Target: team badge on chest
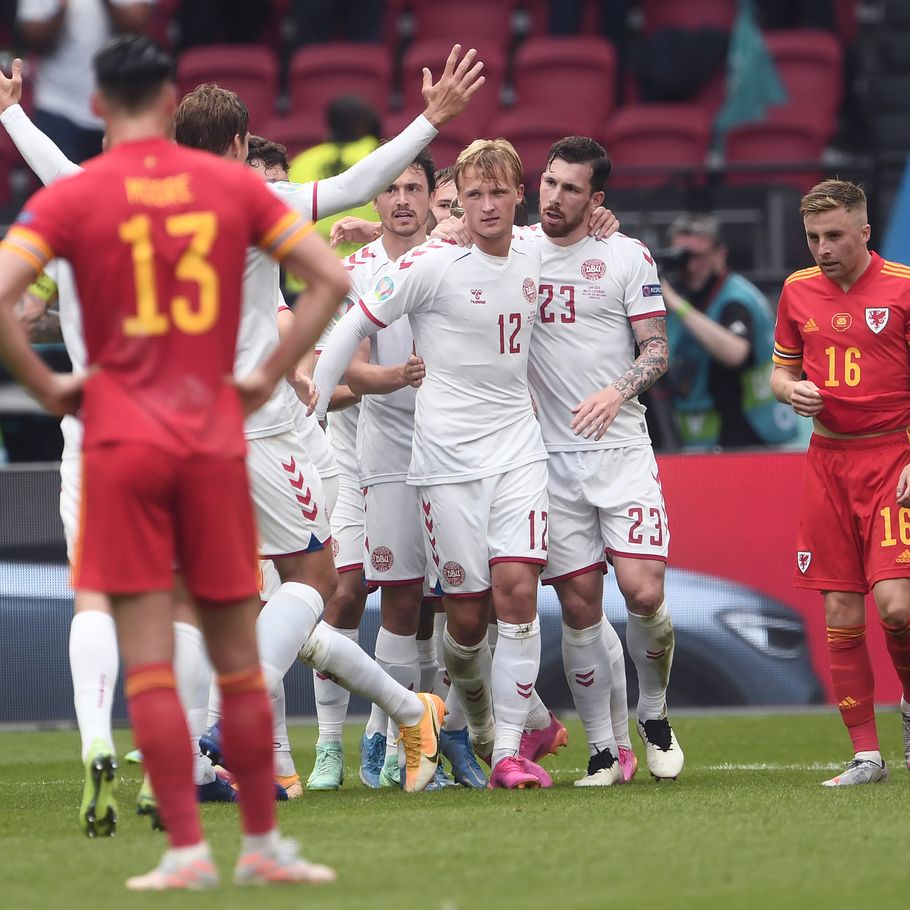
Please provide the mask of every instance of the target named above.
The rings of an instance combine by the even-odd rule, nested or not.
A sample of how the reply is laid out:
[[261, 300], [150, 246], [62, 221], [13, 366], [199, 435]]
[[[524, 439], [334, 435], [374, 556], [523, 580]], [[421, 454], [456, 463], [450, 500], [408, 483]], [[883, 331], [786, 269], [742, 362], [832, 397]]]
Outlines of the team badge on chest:
[[537, 295], [537, 287], [535, 282], [530, 278], [525, 278], [522, 287], [524, 295], [529, 304], [533, 305], [536, 301]]
[[812, 555], [811, 551], [798, 551], [797, 556], [797, 567], [802, 574], [806, 573], [812, 561]]
[[870, 307], [865, 309], [865, 316], [866, 324], [873, 333], [878, 334], [885, 328], [888, 322], [890, 311], [889, 307]]
[[587, 280], [592, 281], [600, 280], [605, 273], [605, 262], [599, 259], [590, 259], [583, 262], [581, 269], [581, 276]]

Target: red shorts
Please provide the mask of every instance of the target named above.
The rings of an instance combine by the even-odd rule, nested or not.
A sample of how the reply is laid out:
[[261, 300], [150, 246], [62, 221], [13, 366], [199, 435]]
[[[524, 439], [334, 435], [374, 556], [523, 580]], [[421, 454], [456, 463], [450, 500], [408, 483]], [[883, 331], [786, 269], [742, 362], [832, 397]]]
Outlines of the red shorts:
[[257, 539], [244, 459], [203, 456], [177, 456], [142, 443], [121, 443], [91, 447], [83, 452], [83, 479], [80, 510], [80, 529], [73, 571], [73, 587], [113, 594], [132, 594], [173, 588], [174, 565], [179, 565], [191, 594], [203, 601], [232, 602], [257, 595]]
[[903, 431], [865, 439], [832, 439], [813, 433], [807, 455], [800, 532], [798, 538], [794, 586], [819, 590], [867, 593], [874, 584], [884, 579], [910, 577], [910, 509], [900, 507], [895, 499], [898, 479], [903, 468], [910, 463], [910, 431]]

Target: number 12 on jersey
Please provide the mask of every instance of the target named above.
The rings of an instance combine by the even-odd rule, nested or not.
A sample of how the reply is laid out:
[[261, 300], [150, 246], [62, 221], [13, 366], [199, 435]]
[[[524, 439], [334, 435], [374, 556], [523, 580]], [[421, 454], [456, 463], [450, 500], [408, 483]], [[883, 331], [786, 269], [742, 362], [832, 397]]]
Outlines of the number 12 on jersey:
[[[521, 329], [522, 319], [520, 313], [512, 313], [507, 316], [501, 314], [498, 318], [499, 331], [500, 353], [503, 354], [507, 353], [512, 354], [521, 352], [520, 342], [516, 340], [518, 334]], [[514, 327], [511, 331], [507, 338], [507, 332], [513, 325]]]

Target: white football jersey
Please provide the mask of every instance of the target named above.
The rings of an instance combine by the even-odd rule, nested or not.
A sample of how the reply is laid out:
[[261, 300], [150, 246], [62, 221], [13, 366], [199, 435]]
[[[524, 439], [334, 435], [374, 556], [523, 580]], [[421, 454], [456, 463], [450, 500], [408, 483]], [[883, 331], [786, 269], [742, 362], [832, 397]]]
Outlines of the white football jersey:
[[443, 484], [489, 477], [547, 457], [532, 406], [527, 379], [528, 349], [537, 307], [540, 255], [536, 244], [513, 244], [507, 257], [492, 257], [476, 248], [464, 249], [439, 241], [431, 241], [405, 254], [343, 318], [325, 350], [315, 375], [320, 391], [343, 373], [360, 339], [408, 314], [417, 350], [426, 362], [427, 376], [416, 395], [415, 426], [408, 482], [417, 485]]
[[[360, 420], [357, 437], [357, 460], [362, 487], [385, 482], [403, 482], [407, 477], [412, 451], [416, 389], [409, 386], [384, 395], [367, 395], [362, 399]], [[394, 366], [404, 363], [412, 353], [414, 342], [409, 321], [406, 316], [371, 337], [371, 363], [383, 366]], [[350, 258], [360, 257], [362, 262], [351, 271], [352, 293], [356, 290], [356, 296], [352, 304], [371, 291], [378, 278], [394, 268], [380, 237]], [[364, 261], [368, 254], [374, 258]], [[359, 271], [363, 277], [355, 278]]]
[[339, 475], [339, 468], [330, 443], [314, 414], [307, 416], [306, 408], [288, 384], [286, 387], [289, 407], [291, 411], [297, 435], [303, 445], [305, 451], [322, 479]]
[[[58, 309], [63, 342], [75, 373], [86, 372], [87, 358], [82, 321], [81, 307], [72, 270], [67, 260], [56, 259], [47, 264], [45, 271], [56, 284], [58, 291]], [[66, 455], [78, 454], [81, 450], [82, 438], [82, 423], [76, 416], [66, 415], [61, 422], [61, 431], [64, 442], [64, 451]]]
[[522, 232], [542, 253], [537, 317], [532, 336], [528, 374], [547, 451], [615, 448], [650, 442], [643, 406], [636, 397], [625, 403], [601, 440], [576, 435], [571, 428], [574, 407], [624, 374], [636, 358], [632, 322], [665, 315], [665, 307], [654, 261], [647, 248], [637, 240], [618, 233], [600, 242], [589, 236], [569, 247], [556, 246], [544, 233], [536, 230]]

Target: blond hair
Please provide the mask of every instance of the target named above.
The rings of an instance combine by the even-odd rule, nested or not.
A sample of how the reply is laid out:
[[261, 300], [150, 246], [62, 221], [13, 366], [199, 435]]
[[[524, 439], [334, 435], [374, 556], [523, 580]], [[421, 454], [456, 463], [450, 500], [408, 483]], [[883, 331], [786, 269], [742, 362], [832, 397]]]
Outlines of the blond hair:
[[810, 214], [817, 214], [841, 208], [845, 209], [848, 213], [859, 212], [865, 220], [867, 209], [867, 203], [865, 193], [860, 186], [849, 181], [834, 179], [828, 179], [816, 185], [802, 198], [800, 206], [800, 214], [804, 217]]
[[175, 119], [175, 138], [178, 144], [200, 149], [218, 155], [225, 155], [236, 135], [243, 139], [249, 131], [249, 114], [245, 104], [237, 94], [212, 83], [201, 85], [182, 99], [177, 109]]
[[523, 167], [519, 156], [512, 144], [502, 137], [495, 139], [476, 139], [458, 155], [454, 168], [454, 178], [456, 186], [460, 191], [463, 178], [467, 170], [473, 170], [484, 180], [500, 181], [504, 178], [511, 181], [516, 188], [523, 182]]

